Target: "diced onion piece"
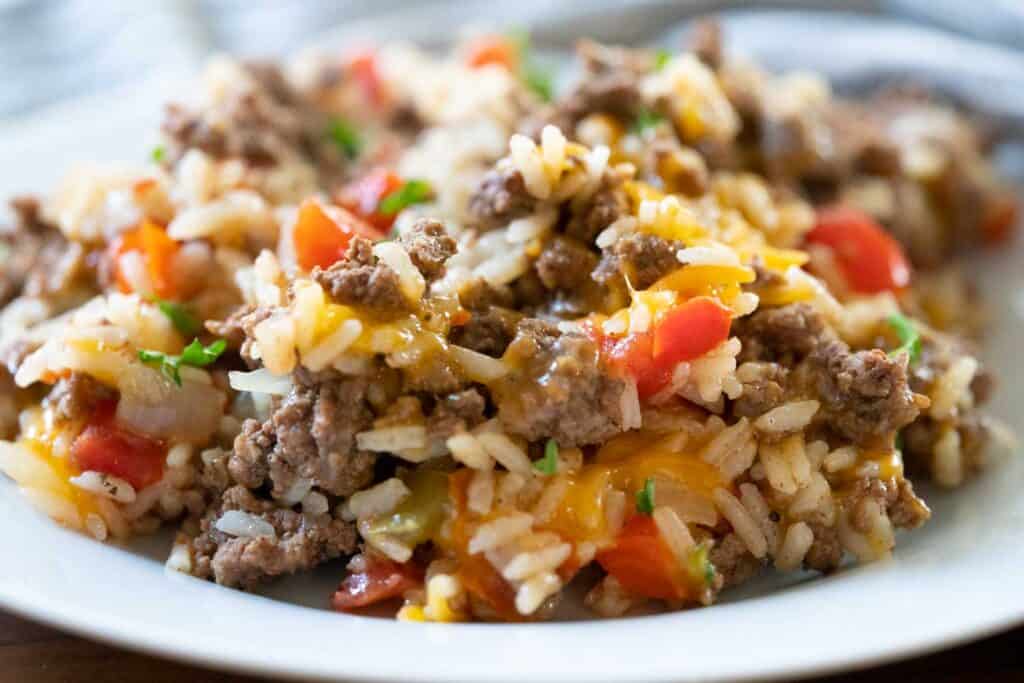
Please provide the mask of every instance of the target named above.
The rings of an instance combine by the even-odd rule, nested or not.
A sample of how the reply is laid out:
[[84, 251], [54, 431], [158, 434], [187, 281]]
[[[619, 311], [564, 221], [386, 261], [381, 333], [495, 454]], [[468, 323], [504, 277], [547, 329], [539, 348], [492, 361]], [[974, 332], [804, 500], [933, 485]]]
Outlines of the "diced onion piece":
[[237, 391], [245, 391], [253, 393], [276, 395], [286, 395], [291, 389], [293, 385], [290, 376], [283, 376], [275, 375], [265, 368], [261, 368], [249, 372], [235, 371], [228, 372], [231, 387]]

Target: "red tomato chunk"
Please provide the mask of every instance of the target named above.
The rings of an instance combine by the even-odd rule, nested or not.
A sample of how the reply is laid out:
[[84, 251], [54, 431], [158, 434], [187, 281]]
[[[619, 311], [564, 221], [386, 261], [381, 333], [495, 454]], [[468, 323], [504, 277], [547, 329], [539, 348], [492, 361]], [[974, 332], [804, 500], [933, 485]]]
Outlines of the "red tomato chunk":
[[136, 434], [116, 424], [113, 418], [113, 407], [102, 404], [96, 411], [91, 421], [73, 443], [71, 454], [73, 464], [81, 471], [95, 471], [118, 477], [127, 481], [138, 491], [162, 479], [166, 456], [166, 447], [162, 442]]
[[840, 206], [819, 209], [815, 226], [807, 236], [807, 242], [829, 247], [848, 284], [854, 291], [869, 294], [903, 289], [910, 284], [911, 269], [899, 243], [893, 238], [873, 219], [862, 211]]
[[368, 559], [368, 566], [364, 571], [351, 573], [342, 582], [332, 598], [332, 607], [340, 612], [364, 607], [387, 600], [400, 597], [408, 590], [418, 587], [422, 584], [423, 576], [419, 568], [411, 563], [401, 564], [385, 559]]

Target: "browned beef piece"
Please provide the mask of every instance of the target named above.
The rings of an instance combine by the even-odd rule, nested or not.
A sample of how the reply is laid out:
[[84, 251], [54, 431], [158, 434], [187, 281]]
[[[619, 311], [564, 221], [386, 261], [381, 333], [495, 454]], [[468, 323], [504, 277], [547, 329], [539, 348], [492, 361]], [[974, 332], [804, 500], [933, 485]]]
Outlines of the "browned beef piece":
[[560, 99], [527, 119], [522, 127], [523, 133], [537, 138], [544, 125], [551, 124], [558, 127], [570, 137], [574, 135], [576, 124], [589, 114], [606, 113], [626, 121], [634, 120], [642, 104], [639, 87], [641, 76], [653, 67], [654, 63], [651, 53], [603, 45], [589, 40], [581, 40], [577, 46], [577, 53], [582, 62], [583, 73], [575, 85]]
[[4, 369], [0, 367], [0, 439], [10, 440], [16, 437], [18, 429], [18, 418], [19, 410], [17, 396], [19, 390], [13, 380], [13, 376]]
[[236, 482], [250, 489], [260, 488], [269, 482], [272, 498], [284, 498], [299, 480], [308, 479], [315, 486], [333, 495], [348, 496], [371, 481], [375, 455], [356, 449], [355, 434], [369, 427], [374, 418], [366, 399], [369, 380], [365, 378], [349, 378], [331, 373], [313, 375], [301, 369], [292, 374], [296, 385], [262, 425], [255, 420], [246, 420], [227, 467]]
[[77, 280], [84, 280], [87, 274], [83, 248], [80, 244], [68, 242], [58, 228], [42, 219], [39, 199], [27, 196], [13, 199], [10, 204], [15, 216], [15, 224], [0, 228], [0, 306], [19, 296], [44, 297], [56, 295], [64, 291]]
[[596, 255], [580, 242], [570, 238], [559, 236], [547, 243], [536, 261], [534, 267], [543, 285], [550, 290], [573, 291], [587, 281], [598, 260]]
[[388, 265], [379, 262], [372, 252], [372, 242], [362, 237], [354, 237], [350, 243], [346, 256], [326, 269], [314, 268], [312, 278], [338, 303], [363, 307], [379, 314], [392, 315], [411, 310], [411, 304], [401, 291], [398, 276]]
[[54, 406], [56, 416], [60, 419], [70, 421], [84, 420], [90, 416], [97, 405], [101, 401], [114, 399], [117, 395], [115, 391], [89, 376], [83, 373], [73, 372], [69, 377], [59, 380], [45, 400], [49, 404]]
[[752, 315], [733, 321], [733, 334], [740, 339], [742, 347], [739, 357], [739, 361], [776, 361], [789, 366], [813, 351], [824, 340], [830, 339], [833, 335], [817, 312], [808, 304], [798, 303], [780, 307], [759, 309]]
[[326, 185], [340, 179], [346, 161], [341, 150], [329, 138], [329, 118], [288, 84], [277, 66], [266, 64], [250, 64], [243, 66], [255, 82], [255, 89], [231, 97], [208, 111], [194, 112], [174, 103], [167, 107], [162, 128], [170, 144], [170, 159], [178, 158], [191, 148], [196, 148], [215, 158], [239, 158], [254, 166], [272, 165], [288, 155], [299, 155], [317, 166]]
[[[213, 579], [220, 585], [249, 589], [268, 579], [310, 569], [328, 560], [349, 554], [355, 550], [357, 539], [354, 525], [327, 513], [314, 516], [279, 507], [271, 502], [259, 499], [250, 491], [240, 486], [234, 486], [225, 491], [220, 501], [205, 514], [200, 523], [200, 534], [192, 540], [193, 574], [201, 578]], [[276, 536], [240, 537], [231, 536], [216, 529], [215, 524], [222, 514], [229, 510], [236, 510], [255, 515], [273, 526]]]
[[256, 326], [268, 318], [273, 312], [268, 308], [258, 307], [247, 305], [238, 308], [227, 318], [222, 321], [214, 320], [206, 321], [205, 326], [208, 331], [218, 337], [226, 340], [230, 348], [237, 349], [242, 357], [250, 366], [254, 366], [258, 361], [252, 357], [250, 352], [253, 341], [253, 331]]
[[825, 573], [837, 570], [843, 559], [843, 550], [836, 528], [818, 523], [810, 522], [809, 525], [813, 534], [813, 541], [804, 558], [804, 566], [809, 569]]
[[510, 292], [496, 290], [480, 278], [469, 283], [460, 290], [459, 294], [462, 305], [471, 312], [471, 318], [463, 325], [451, 330], [450, 339], [453, 343], [493, 357], [500, 357], [514, 338], [518, 322], [523, 315], [514, 309], [515, 299]]
[[486, 399], [479, 389], [471, 388], [460, 392], [449, 394], [438, 399], [428, 419], [427, 424], [428, 433], [431, 438], [446, 438], [459, 431], [471, 429], [485, 420], [484, 415], [487, 405]]
[[469, 199], [468, 209], [476, 227], [482, 230], [489, 230], [502, 227], [512, 220], [532, 213], [538, 201], [527, 191], [521, 172], [510, 167], [499, 166], [486, 172], [478, 187]]
[[734, 533], [730, 533], [719, 540], [709, 553], [709, 559], [716, 571], [716, 585], [719, 590], [742, 583], [757, 574], [763, 564], [748, 551], [744, 542]]
[[716, 69], [723, 63], [723, 41], [721, 25], [715, 20], [711, 18], [704, 18], [695, 22], [688, 37], [688, 43], [685, 47], [692, 52], [705, 64], [712, 69]]
[[611, 375], [601, 362], [596, 344], [583, 334], [560, 332], [556, 326], [536, 319], [526, 319], [519, 323], [516, 336], [506, 353], [506, 360], [519, 369], [494, 388], [494, 397], [498, 410], [498, 416], [507, 431], [524, 437], [531, 441], [549, 437], [557, 440], [561, 446], [572, 447], [603, 442], [623, 430], [622, 396], [626, 390], [625, 382]]
[[872, 518], [866, 505], [868, 501], [873, 501], [888, 514], [895, 527], [912, 529], [919, 527], [930, 518], [930, 510], [924, 502], [915, 495], [912, 484], [907, 480], [889, 481], [875, 478], [863, 477], [854, 483], [844, 502], [844, 507], [848, 510], [851, 526], [862, 533], [870, 531], [872, 524]]
[[919, 414], [918, 396], [909, 388], [905, 356], [891, 358], [883, 351], [876, 349], [854, 352], [843, 342], [834, 340], [819, 345], [808, 357], [806, 366], [822, 405], [821, 412], [833, 430], [857, 444], [866, 445], [911, 423]]
[[565, 232], [567, 236], [572, 237], [586, 245], [591, 245], [598, 234], [613, 223], [626, 212], [626, 201], [619, 178], [610, 174], [605, 174], [599, 188], [585, 204], [573, 213], [566, 225]]
[[650, 143], [644, 153], [642, 161], [643, 178], [654, 186], [664, 188], [667, 192], [680, 193], [695, 197], [702, 195], [709, 190], [710, 176], [705, 159], [694, 149], [682, 146], [673, 135], [658, 134]]
[[428, 219], [420, 219], [412, 227], [409, 233], [401, 237], [399, 241], [408, 252], [413, 263], [428, 282], [444, 277], [445, 269], [445, 262], [457, 251], [457, 243], [447, 233], [443, 224], [439, 221]]
[[786, 391], [788, 372], [787, 368], [777, 363], [765, 362], [758, 365], [755, 379], [743, 382], [743, 392], [733, 403], [733, 412], [736, 416], [755, 418], [786, 402]]
[[682, 246], [679, 242], [665, 240], [657, 236], [644, 233], [635, 233], [620, 238], [604, 251], [601, 261], [591, 275], [597, 282], [606, 283], [619, 275], [626, 276], [633, 288], [640, 290], [648, 288], [663, 276], [682, 266], [675, 255]]

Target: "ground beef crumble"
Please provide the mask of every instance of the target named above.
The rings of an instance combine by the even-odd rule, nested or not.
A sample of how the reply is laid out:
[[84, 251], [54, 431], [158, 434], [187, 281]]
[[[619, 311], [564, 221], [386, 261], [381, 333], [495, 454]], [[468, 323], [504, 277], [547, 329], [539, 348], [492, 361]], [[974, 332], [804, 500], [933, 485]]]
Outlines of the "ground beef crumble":
[[445, 270], [445, 262], [456, 252], [457, 244], [447, 233], [444, 226], [440, 221], [429, 219], [421, 219], [414, 223], [409, 232], [401, 236], [399, 241], [409, 254], [411, 260], [427, 281], [431, 282], [444, 276]]
[[4, 253], [0, 255], [0, 306], [19, 296], [46, 298], [59, 295], [78, 282], [92, 286], [85, 260], [85, 252], [81, 244], [67, 241], [57, 226], [43, 219], [41, 201], [32, 195], [11, 199], [10, 205], [16, 217], [13, 225], [0, 227], [0, 246]]
[[550, 290], [573, 291], [587, 282], [590, 273], [597, 264], [597, 256], [584, 245], [574, 239], [558, 236], [551, 240], [543, 249], [534, 264], [537, 273], [544, 286]]
[[[241, 486], [233, 486], [225, 491], [218, 504], [208, 510], [200, 522], [200, 533], [191, 543], [193, 555], [193, 574], [202, 578], [213, 578], [218, 584], [250, 590], [266, 579], [310, 569], [325, 561], [349, 554], [355, 550], [357, 538], [354, 525], [328, 513], [312, 515], [277, 507], [273, 503], [259, 499], [252, 492]], [[226, 510], [239, 510], [259, 517], [273, 526], [276, 536], [234, 537], [219, 531], [214, 525]]]
[[489, 230], [504, 226], [512, 220], [532, 213], [538, 201], [528, 192], [523, 178], [520, 172], [510, 167], [500, 165], [485, 174], [476, 190], [469, 199], [468, 209], [476, 227], [482, 230]]
[[411, 310], [411, 303], [401, 290], [399, 278], [395, 271], [385, 264], [379, 262], [372, 252], [373, 242], [358, 236], [352, 239], [345, 257], [326, 269], [314, 268], [312, 277], [336, 303], [365, 307], [379, 314], [395, 314]]
[[556, 326], [536, 319], [527, 319], [520, 322], [517, 333], [506, 354], [506, 359], [520, 369], [494, 389], [499, 418], [508, 432], [522, 436], [532, 441], [550, 437], [556, 439], [561, 446], [571, 447], [603, 442], [623, 430], [622, 397], [627, 388], [624, 381], [610, 375], [601, 363], [595, 343], [583, 334], [560, 332]]
[[262, 424], [255, 420], [247, 420], [235, 441], [233, 454], [228, 462], [228, 469], [234, 480], [249, 489], [258, 489], [269, 483], [273, 499], [280, 499], [289, 495], [300, 480], [308, 480], [316, 487], [336, 496], [347, 496], [370, 482], [376, 457], [371, 453], [357, 450], [354, 435], [372, 425], [373, 415], [366, 398], [369, 380], [365, 378], [350, 378], [331, 373], [317, 377], [301, 369], [294, 373], [295, 387], [279, 403], [268, 420]]
[[605, 249], [600, 262], [591, 275], [597, 282], [606, 283], [621, 275], [628, 279], [633, 288], [640, 290], [648, 288], [662, 277], [682, 266], [675, 254], [683, 247], [680, 243], [669, 241], [657, 236], [644, 233], [635, 233], [620, 238], [612, 245]]

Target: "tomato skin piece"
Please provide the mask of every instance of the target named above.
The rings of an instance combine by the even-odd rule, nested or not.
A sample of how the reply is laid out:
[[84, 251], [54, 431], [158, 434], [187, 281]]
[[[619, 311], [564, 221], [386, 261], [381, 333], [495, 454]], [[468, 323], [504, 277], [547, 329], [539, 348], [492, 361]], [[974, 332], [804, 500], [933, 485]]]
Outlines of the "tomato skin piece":
[[341, 582], [337, 591], [333, 594], [331, 604], [336, 611], [346, 611], [368, 606], [379, 602], [399, 597], [406, 591], [421, 586], [423, 581], [423, 571], [412, 563], [400, 564], [390, 560], [381, 558], [367, 559], [368, 567], [364, 571], [351, 573]]
[[851, 289], [860, 293], [872, 294], [887, 291], [898, 291], [908, 286], [911, 278], [911, 268], [899, 243], [893, 238], [872, 218], [859, 210], [841, 206], [834, 206], [818, 210], [815, 227], [807, 234], [807, 242], [831, 247], [837, 263]]
[[377, 237], [375, 233], [346, 211], [337, 207], [326, 207], [317, 198], [308, 198], [301, 204], [297, 220], [293, 230], [293, 241], [298, 262], [306, 270], [312, 270], [315, 265], [325, 269], [344, 257], [353, 236], [359, 234], [368, 237]]
[[662, 539], [653, 518], [647, 515], [635, 515], [626, 521], [616, 540], [615, 545], [598, 553], [595, 559], [607, 573], [615, 577], [628, 592], [638, 596], [666, 600], [678, 600], [686, 597], [688, 593], [681, 571], [668, 547]]
[[89, 423], [72, 444], [71, 457], [73, 464], [81, 471], [95, 471], [118, 477], [127, 481], [138, 491], [162, 479], [166, 457], [166, 446], [161, 442], [132, 432], [117, 425], [114, 419], [115, 402], [109, 401], [98, 405]]
[[130, 251], [137, 251], [141, 253], [146, 267], [146, 271], [153, 288], [153, 294], [165, 299], [176, 299], [178, 293], [175, 286], [173, 260], [180, 247], [179, 243], [168, 236], [164, 228], [145, 219], [138, 227], [123, 233], [112, 243], [109, 250], [115, 264], [116, 278], [120, 290], [124, 293], [132, 293], [133, 287], [121, 271], [119, 263], [120, 256]]
[[655, 330], [652, 351], [655, 365], [673, 367], [679, 363], [697, 358], [712, 350], [728, 339], [731, 322], [731, 312], [726, 308], [710, 297], [696, 297], [674, 308], [659, 322]]
[[727, 340], [731, 323], [731, 311], [709, 297], [697, 297], [672, 308], [652, 331], [631, 334], [618, 340], [592, 334], [601, 346], [603, 355], [616, 367], [635, 379], [640, 399], [644, 399], [656, 394], [667, 386], [678, 363], [700, 357]]
[[984, 209], [981, 225], [982, 240], [989, 245], [995, 245], [1008, 241], [1012, 235], [1020, 214], [1020, 208], [1015, 198], [1006, 196], [997, 198]]
[[349, 58], [348, 69], [353, 79], [359, 86], [368, 103], [379, 107], [385, 100], [383, 88], [377, 65], [376, 52], [370, 48], [355, 53]]
[[371, 171], [366, 175], [342, 188], [338, 198], [341, 205], [363, 220], [383, 235], [391, 229], [396, 218], [396, 214], [384, 214], [379, 211], [379, 205], [384, 198], [402, 187], [403, 179], [393, 172], [379, 167]]
[[606, 354], [614, 366], [618, 367], [636, 381], [639, 398], [644, 399], [656, 394], [670, 382], [673, 367], [657, 363], [653, 356], [654, 336], [651, 332], [632, 334], [618, 340], [605, 339]]
[[511, 72], [515, 71], [519, 60], [518, 49], [506, 37], [495, 35], [486, 35], [478, 38], [468, 45], [465, 56], [465, 63], [472, 68], [477, 68], [487, 65], [495, 65], [500, 66]]

